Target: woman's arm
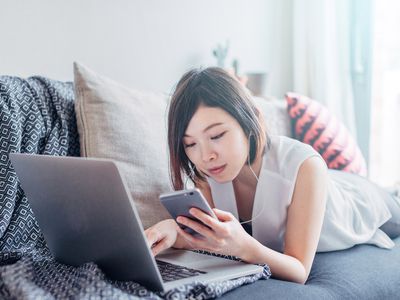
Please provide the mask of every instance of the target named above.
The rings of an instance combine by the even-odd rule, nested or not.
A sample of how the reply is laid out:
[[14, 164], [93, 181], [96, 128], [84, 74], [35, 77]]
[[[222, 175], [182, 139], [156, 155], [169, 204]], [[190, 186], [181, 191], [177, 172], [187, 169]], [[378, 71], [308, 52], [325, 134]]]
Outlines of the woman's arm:
[[206, 250], [227, 255], [234, 255], [250, 263], [264, 263], [268, 264], [274, 277], [293, 282], [304, 284], [308, 277], [316, 251], [324, 218], [326, 201], [327, 171], [326, 165], [320, 157], [313, 157], [304, 161], [299, 169], [291, 203], [288, 210], [284, 252], [283, 254], [268, 248], [246, 233], [235, 217], [230, 213], [214, 209], [218, 220], [211, 217], [198, 209], [192, 208], [190, 213], [209, 227], [208, 228], [196, 221], [183, 217], [178, 217], [177, 221], [200, 233], [205, 238], [199, 239], [185, 232], [178, 227], [178, 234], [184, 238], [193, 248]]
[[250, 263], [264, 263], [268, 264], [274, 277], [293, 282], [304, 284], [308, 277], [317, 248], [325, 212], [327, 168], [323, 160], [317, 157], [312, 157], [303, 162], [298, 173], [291, 204], [288, 209], [287, 224], [285, 239], [285, 246], [283, 254], [268, 248], [246, 233], [236, 218], [231, 213], [213, 209], [219, 219], [217, 220], [197, 209], [191, 208], [190, 213], [209, 227], [208, 228], [198, 222], [181, 216], [177, 218], [177, 222], [181, 223], [200, 233], [205, 238], [199, 239], [185, 232], [178, 227], [178, 232], [193, 248], [206, 250], [227, 255], [234, 255]]
[[312, 157], [303, 162], [299, 170], [291, 204], [288, 209], [287, 224], [285, 238], [284, 254], [275, 251], [264, 246], [254, 239], [249, 247], [248, 252], [244, 254], [242, 258], [248, 262], [257, 263], [267, 263], [269, 266], [274, 277], [303, 284], [306, 282], [313, 262], [317, 247], [324, 218], [327, 192], [327, 170], [326, 165], [321, 158], [316, 157]]

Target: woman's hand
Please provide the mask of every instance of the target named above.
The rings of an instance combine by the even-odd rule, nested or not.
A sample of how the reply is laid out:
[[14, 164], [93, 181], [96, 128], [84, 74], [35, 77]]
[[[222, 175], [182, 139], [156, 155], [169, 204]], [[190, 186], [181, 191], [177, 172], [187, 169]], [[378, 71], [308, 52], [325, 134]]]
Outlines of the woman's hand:
[[243, 259], [247, 249], [253, 239], [243, 228], [237, 219], [230, 213], [213, 208], [218, 220], [210, 216], [197, 208], [191, 208], [189, 212], [196, 218], [211, 228], [208, 228], [199, 222], [190, 219], [182, 216], [177, 217], [177, 222], [189, 227], [202, 235], [203, 236], [194, 236], [177, 227], [178, 233], [190, 244], [192, 248], [197, 249], [205, 250], [216, 253], [236, 256]]
[[179, 227], [173, 219], [167, 219], [160, 222], [156, 224], [145, 230], [145, 234], [147, 239], [148, 244], [151, 249], [154, 256], [162, 251], [171, 247], [176, 243], [178, 233], [176, 232]]

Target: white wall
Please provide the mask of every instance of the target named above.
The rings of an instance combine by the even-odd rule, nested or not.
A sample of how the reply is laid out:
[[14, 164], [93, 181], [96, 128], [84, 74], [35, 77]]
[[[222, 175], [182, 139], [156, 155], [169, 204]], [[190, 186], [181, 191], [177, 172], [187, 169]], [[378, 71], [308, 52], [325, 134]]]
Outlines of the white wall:
[[184, 71], [192, 67], [212, 65], [216, 62], [210, 51], [219, 43], [230, 40], [230, 52], [228, 63], [234, 58], [239, 58], [241, 71], [268, 71], [270, 75], [268, 93], [280, 97], [291, 88], [291, 32], [290, 0], [279, 1], [271, 0], [168, 0], [39, 0], [0, 0], [0, 75], [28, 76], [37, 74], [60, 80], [72, 80], [72, 62], [76, 59], [96, 71], [131, 87], [169, 92]]

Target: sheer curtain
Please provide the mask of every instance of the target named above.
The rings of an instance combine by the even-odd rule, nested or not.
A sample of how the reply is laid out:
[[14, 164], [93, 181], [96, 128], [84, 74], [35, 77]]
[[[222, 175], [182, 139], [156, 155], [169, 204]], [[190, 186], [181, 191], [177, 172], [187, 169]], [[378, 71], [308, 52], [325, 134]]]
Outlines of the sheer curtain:
[[316, 99], [328, 107], [345, 125], [356, 138], [356, 132], [354, 104], [351, 73], [350, 28], [351, 1], [343, 0], [330, 1], [326, 0], [294, 0], [293, 5], [293, 81], [294, 91]]
[[400, 1], [380, 0], [375, 2], [374, 32], [373, 37], [374, 42], [373, 55], [372, 108], [372, 125], [370, 151], [371, 152], [370, 175], [371, 179], [383, 185], [388, 186], [392, 185], [396, 182], [400, 182], [400, 64], [400, 34], [399, 36], [400, 20], [399, 16], [400, 8]]
[[360, 147], [368, 162], [370, 179], [384, 186], [390, 186], [397, 182], [400, 184], [400, 36], [398, 32], [400, 27], [400, 1], [386, 0], [293, 0], [293, 83], [294, 91], [307, 95], [325, 104], [332, 112], [336, 114], [358, 140]]

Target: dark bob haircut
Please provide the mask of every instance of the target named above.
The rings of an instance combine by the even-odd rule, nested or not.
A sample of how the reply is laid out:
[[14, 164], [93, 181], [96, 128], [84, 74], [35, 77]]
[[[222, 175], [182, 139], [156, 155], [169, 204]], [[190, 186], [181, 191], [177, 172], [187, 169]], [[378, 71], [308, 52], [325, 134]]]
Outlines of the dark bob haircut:
[[200, 105], [221, 108], [231, 115], [240, 125], [247, 137], [250, 137], [250, 143], [249, 160], [251, 165], [259, 152], [263, 151], [265, 144], [268, 139], [264, 127], [264, 121], [259, 110], [255, 106], [252, 97], [239, 81], [223, 69], [215, 67], [211, 67], [204, 69], [193, 69], [184, 74], [178, 83], [172, 96], [169, 108], [168, 119], [168, 142], [170, 158], [170, 175], [172, 184], [175, 190], [179, 190], [184, 188], [183, 175], [190, 177], [195, 182], [206, 178], [196, 169], [192, 172], [190, 166], [190, 162], [185, 152], [183, 141], [184, 134], [191, 119]]

